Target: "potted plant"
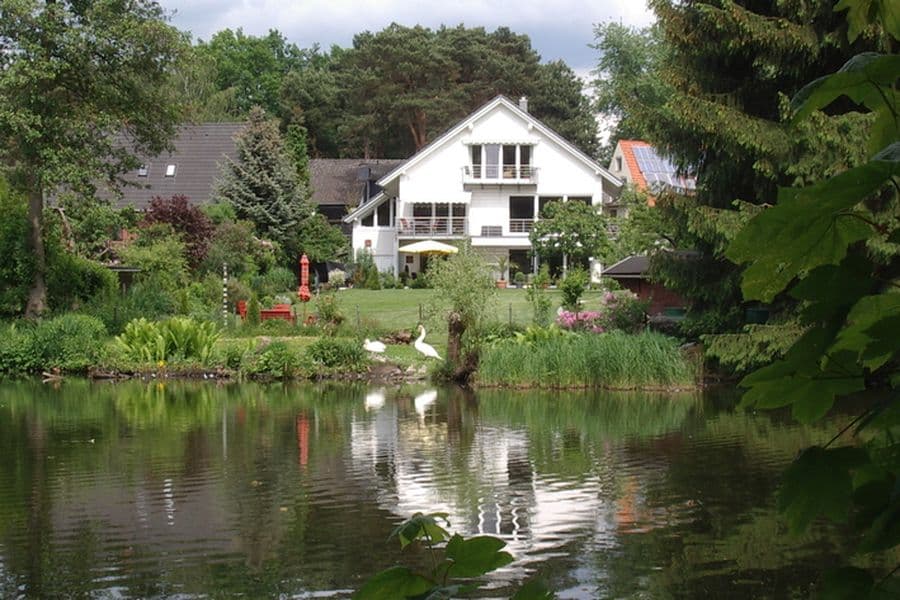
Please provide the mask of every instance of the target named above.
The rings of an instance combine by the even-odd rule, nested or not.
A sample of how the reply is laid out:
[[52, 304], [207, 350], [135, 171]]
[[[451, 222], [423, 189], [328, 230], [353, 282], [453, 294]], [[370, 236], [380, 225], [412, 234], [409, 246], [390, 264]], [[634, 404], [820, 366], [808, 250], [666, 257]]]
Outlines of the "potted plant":
[[521, 271], [516, 271], [514, 278], [514, 282], [518, 288], [524, 288], [525, 282], [526, 282], [526, 278], [525, 274]]
[[500, 255], [497, 261], [497, 266], [500, 274], [499, 278], [496, 283], [498, 288], [507, 288], [507, 282], [505, 279], [505, 274], [507, 269], [509, 265], [509, 260], [507, 256]]

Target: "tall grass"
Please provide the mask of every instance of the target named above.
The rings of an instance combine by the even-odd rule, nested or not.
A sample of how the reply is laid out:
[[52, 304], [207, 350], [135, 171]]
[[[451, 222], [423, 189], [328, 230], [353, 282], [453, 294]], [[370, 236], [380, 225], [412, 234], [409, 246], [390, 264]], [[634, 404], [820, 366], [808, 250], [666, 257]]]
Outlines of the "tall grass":
[[491, 345], [483, 350], [476, 380], [478, 384], [556, 388], [581, 387], [638, 388], [691, 385], [696, 379], [695, 369], [679, 350], [677, 340], [655, 332], [645, 332], [635, 335], [618, 332], [601, 334], [587, 334], [553, 337], [529, 343], [523, 343], [510, 340]]

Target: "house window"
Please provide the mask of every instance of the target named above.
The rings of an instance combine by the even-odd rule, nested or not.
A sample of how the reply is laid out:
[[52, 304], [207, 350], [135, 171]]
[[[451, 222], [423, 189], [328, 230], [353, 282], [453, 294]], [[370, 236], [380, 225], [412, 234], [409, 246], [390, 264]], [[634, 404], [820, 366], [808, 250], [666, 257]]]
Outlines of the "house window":
[[484, 146], [485, 153], [485, 168], [484, 177], [490, 179], [495, 179], [499, 178], [500, 170], [500, 150], [501, 146], [498, 144], [489, 144]]
[[480, 178], [483, 176], [482, 169], [482, 145], [471, 145], [472, 178]]
[[616, 171], [621, 172], [623, 167], [622, 166], [622, 157], [617, 155], [616, 160]]
[[374, 227], [374, 213], [371, 213], [361, 219], [361, 225], [365, 227]]
[[165, 177], [174, 177], [176, 173], [176, 165], [174, 164], [168, 164], [166, 168], [165, 175]]
[[531, 153], [532, 147], [530, 146], [524, 145], [519, 147], [520, 157], [520, 170], [522, 178], [529, 178], [532, 176], [531, 161]]
[[505, 145], [502, 147], [503, 167], [503, 178], [517, 178], [516, 149], [518, 148], [514, 145]]
[[563, 199], [560, 197], [551, 197], [543, 196], [539, 198], [539, 216], [544, 217], [544, 211], [545, 207], [548, 203], [553, 202], [561, 201]]
[[138, 177], [147, 177], [148, 175], [148, 168], [146, 164], [142, 164], [138, 169], [137, 173]]
[[377, 209], [377, 222], [378, 226], [383, 227], [387, 227], [391, 226], [390, 219], [390, 202], [383, 202]]

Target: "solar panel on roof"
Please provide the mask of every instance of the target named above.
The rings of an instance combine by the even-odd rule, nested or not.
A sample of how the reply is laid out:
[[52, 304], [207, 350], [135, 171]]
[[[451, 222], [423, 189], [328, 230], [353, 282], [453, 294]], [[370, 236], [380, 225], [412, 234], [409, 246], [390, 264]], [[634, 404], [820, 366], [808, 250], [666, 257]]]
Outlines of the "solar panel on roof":
[[695, 179], [679, 176], [676, 166], [667, 159], [660, 156], [653, 147], [645, 146], [633, 148], [635, 158], [641, 171], [651, 188], [659, 188], [668, 187], [683, 191], [695, 189]]

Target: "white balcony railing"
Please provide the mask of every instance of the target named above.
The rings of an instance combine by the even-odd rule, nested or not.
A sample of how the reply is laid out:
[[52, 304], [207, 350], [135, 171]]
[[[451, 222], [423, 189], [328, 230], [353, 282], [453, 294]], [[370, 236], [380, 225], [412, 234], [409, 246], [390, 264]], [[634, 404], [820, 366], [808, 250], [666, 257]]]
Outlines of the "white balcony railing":
[[534, 219], [509, 219], [509, 232], [512, 234], [527, 234], [532, 231], [535, 221]]
[[465, 236], [468, 232], [468, 221], [466, 217], [398, 217], [396, 221], [396, 227], [399, 235], [410, 237], [442, 237]]
[[506, 164], [502, 165], [483, 165], [471, 164], [463, 167], [464, 181], [468, 183], [536, 183], [538, 168], [530, 165]]

